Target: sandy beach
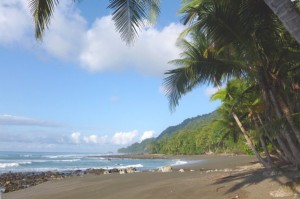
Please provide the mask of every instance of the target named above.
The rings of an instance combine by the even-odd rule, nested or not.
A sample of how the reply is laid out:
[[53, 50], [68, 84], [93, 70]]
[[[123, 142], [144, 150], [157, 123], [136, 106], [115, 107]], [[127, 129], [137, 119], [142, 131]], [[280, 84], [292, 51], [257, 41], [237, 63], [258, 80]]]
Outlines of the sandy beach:
[[[264, 169], [257, 163], [255, 158], [249, 156], [212, 155], [208, 156], [175, 156], [184, 160], [193, 160], [192, 164], [181, 166], [174, 168], [172, 172], [165, 173], [159, 172], [140, 172], [129, 174], [86, 175], [80, 176], [76, 176], [59, 180], [53, 180], [25, 189], [13, 192], [3, 194], [2, 199], [87, 199], [120, 199], [151, 199], [155, 198], [174, 199], [178, 198], [197, 199], [202, 198], [209, 199], [222, 198], [226, 199], [239, 198], [262, 198], [266, 199], [271, 198], [275, 198], [269, 194], [277, 190], [284, 184], [294, 178], [300, 176], [300, 172], [288, 171], [280, 171], [276, 172]], [[281, 198], [295, 198], [295, 196], [287, 196]], [[181, 168], [185, 172], [178, 172]]]

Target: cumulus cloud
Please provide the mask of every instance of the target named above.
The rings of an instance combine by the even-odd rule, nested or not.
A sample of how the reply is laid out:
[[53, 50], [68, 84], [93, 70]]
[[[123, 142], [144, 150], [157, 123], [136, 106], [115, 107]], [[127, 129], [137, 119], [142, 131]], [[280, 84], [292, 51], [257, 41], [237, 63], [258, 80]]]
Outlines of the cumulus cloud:
[[52, 122], [40, 120], [39, 119], [35, 119], [21, 116], [5, 115], [0, 115], [0, 125], [6, 125], [23, 126], [31, 126], [48, 127], [61, 127], [62, 125]]
[[153, 138], [155, 134], [155, 132], [151, 130], [152, 131], [145, 131], [142, 136], [141, 135], [140, 141], [142, 141], [146, 139]]
[[43, 48], [52, 55], [61, 59], [72, 60], [76, 60], [81, 51], [83, 44], [83, 38], [86, 30], [87, 24], [86, 20], [79, 14], [79, 10], [74, 7], [74, 3], [71, 1], [64, 1], [59, 4], [52, 18], [50, 27], [45, 33], [42, 45]]
[[27, 1], [23, 0], [1, 0], [0, 3], [0, 44], [2, 44], [23, 43], [26, 39], [28, 36], [33, 29], [32, 30], [33, 27], [31, 17], [28, 8]]
[[106, 16], [96, 20], [92, 28], [86, 33], [83, 51], [81, 52], [80, 59], [82, 66], [88, 70], [92, 71], [119, 70], [129, 66], [135, 68], [143, 73], [155, 75], [162, 75], [167, 70], [171, 68], [172, 66], [168, 64], [169, 61], [178, 57], [180, 51], [176, 45], [176, 41], [179, 34], [184, 28], [182, 25], [173, 23], [160, 30], [158, 30], [152, 27], [148, 28], [141, 32], [139, 38], [134, 45], [131, 47], [126, 46], [121, 40], [119, 34], [116, 32], [111, 16]]
[[72, 141], [73, 142], [77, 144], [81, 143], [80, 142], [80, 133], [79, 132], [75, 132], [71, 134], [70, 137]]
[[205, 95], [209, 97], [216, 93], [218, 90], [218, 88], [210, 87], [209, 87], [205, 89]]
[[113, 137], [112, 136], [112, 140], [113, 144], [120, 145], [125, 145], [129, 144], [137, 137], [138, 133], [137, 129], [132, 131], [128, 132], [119, 132], [115, 133]]
[[85, 142], [86, 143], [101, 144], [103, 144], [107, 142], [108, 136], [103, 136], [92, 135], [88, 136], [84, 136], [83, 139]]
[[[134, 45], [130, 47], [121, 41], [119, 33], [116, 32], [111, 15], [95, 19], [92, 26], [88, 27], [86, 19], [80, 15], [80, 10], [74, 6], [74, 2], [70, 1], [62, 1], [56, 9], [52, 18], [49, 29], [45, 31], [43, 42], [38, 45], [38, 50], [44, 49], [50, 55], [59, 59], [71, 61], [77, 63], [83, 68], [92, 72], [117, 71], [132, 68], [145, 74], [156, 75], [161, 75], [167, 70], [174, 67], [167, 63], [173, 59], [178, 58], [180, 51], [176, 45], [176, 41], [179, 34], [184, 28], [182, 24], [172, 23], [160, 30], [154, 27], [146, 27], [140, 34]], [[33, 34], [33, 25], [32, 18], [28, 10], [28, 5], [26, 0], [2, 0], [0, 3], [0, 43], [24, 43], [24, 41], [31, 42], [31, 46], [36, 46]]]

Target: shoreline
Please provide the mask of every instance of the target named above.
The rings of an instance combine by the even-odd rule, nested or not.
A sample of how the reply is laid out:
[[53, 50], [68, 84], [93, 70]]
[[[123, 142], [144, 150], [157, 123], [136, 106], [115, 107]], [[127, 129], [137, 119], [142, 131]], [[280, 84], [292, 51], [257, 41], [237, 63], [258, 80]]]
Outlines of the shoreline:
[[[40, 171], [8, 172], [0, 173], [0, 187], [3, 187], [5, 189], [5, 193], [16, 191], [38, 185], [48, 181], [55, 180], [61, 180], [65, 178], [70, 178], [76, 176], [81, 176], [90, 174], [99, 175], [117, 173], [125, 174], [123, 173], [144, 172], [159, 172], [162, 167], [169, 166], [171, 167], [173, 171], [178, 171], [181, 169], [187, 170], [200, 171], [211, 170], [216, 169], [216, 167], [212, 167], [210, 159], [217, 159], [222, 161], [222, 159], [236, 156], [231, 154], [207, 155], [176, 155], [154, 154], [122, 154], [120, 155], [112, 155], [90, 156], [89, 157], [97, 158], [114, 159], [139, 159], [143, 160], [148, 159], [159, 159], [163, 160], [165, 159], [176, 160], [187, 163], [175, 165], [164, 165], [159, 168], [147, 169], [135, 168], [131, 167], [117, 168], [119, 167], [111, 168], [95, 168], [81, 169], [60, 171], [58, 170]], [[210, 162], [210, 166], [206, 167], [206, 163], [208, 161]], [[240, 157], [251, 158], [248, 156], [238, 155]]]
[[[109, 199], [121, 198], [126, 199], [132, 199], [136, 198], [140, 199], [161, 198], [169, 199], [178, 198], [189, 198], [193, 199], [204, 198], [266, 198], [274, 198], [269, 194], [273, 191], [277, 190], [284, 184], [290, 180], [300, 175], [300, 173], [295, 171], [277, 172], [263, 168], [252, 156], [236, 155], [198, 155], [194, 156], [165, 156], [165, 158], [177, 159], [193, 162], [190, 164], [182, 165], [173, 167], [172, 172], [150, 171], [123, 173], [116, 172], [105, 175], [102, 171], [98, 173], [96, 171], [79, 175], [62, 178], [52, 179], [38, 185], [16, 191], [3, 194], [3, 199], [37, 199], [41, 198], [46, 199], [77, 199], [81, 198], [94, 199], [100, 198]], [[121, 156], [125, 159], [129, 156]]]

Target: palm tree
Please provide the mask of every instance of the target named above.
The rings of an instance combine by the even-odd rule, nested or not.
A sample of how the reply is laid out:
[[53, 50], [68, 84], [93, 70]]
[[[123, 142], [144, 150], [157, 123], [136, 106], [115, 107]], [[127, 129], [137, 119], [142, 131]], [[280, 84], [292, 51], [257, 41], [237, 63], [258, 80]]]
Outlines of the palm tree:
[[263, 0], [278, 17], [288, 31], [297, 41], [300, 45], [300, 14], [298, 10], [296, 9], [291, 0]]
[[[160, 0], [110, 0], [109, 3], [108, 8], [112, 9], [113, 20], [115, 25], [116, 29], [121, 35], [122, 40], [129, 44], [133, 43], [138, 34], [139, 29], [144, 26], [144, 22], [153, 23], [156, 21], [156, 18], [160, 11]], [[60, 1], [58, 0], [27, 0], [33, 17], [35, 28], [35, 37], [41, 40], [43, 36], [44, 31], [49, 25], [53, 14], [55, 9], [58, 5]]]
[[[138, 29], [144, 26], [143, 21], [146, 20], [149, 22], [154, 23], [160, 11], [160, 0], [110, 0], [110, 3], [108, 7], [112, 9], [114, 17], [113, 18], [115, 22], [116, 28], [121, 34], [122, 39], [128, 44], [132, 43], [138, 34]], [[298, 11], [290, 0], [263, 0], [269, 7], [278, 17], [285, 27], [294, 38], [300, 43], [300, 15]], [[34, 20], [35, 26], [35, 37], [38, 39], [42, 39], [42, 36], [45, 29], [50, 23], [51, 17], [55, 8], [59, 4], [59, 0], [28, 0]], [[194, 0], [189, 4], [197, 5], [200, 1]], [[186, 0], [182, 0], [183, 4], [184, 3], [190, 2]]]
[[[260, 141], [267, 156], [268, 162], [264, 161], [255, 146], [254, 138], [251, 138], [249, 131], [246, 126], [245, 123], [250, 123], [247, 117], [241, 115], [249, 115], [249, 111], [251, 112], [253, 107], [252, 106], [253, 96], [245, 91], [249, 90], [252, 86], [245, 80], [240, 79], [236, 79], [228, 82], [225, 89], [221, 89], [210, 98], [213, 100], [220, 100], [223, 102], [221, 108], [220, 108], [224, 114], [223, 117], [224, 118], [232, 116], [237, 125], [245, 139], [247, 144], [252, 151], [260, 162], [266, 167], [271, 167], [272, 163], [268, 151], [265, 146], [265, 143], [261, 136], [258, 136], [261, 138]], [[240, 119], [244, 117], [244, 122]], [[248, 129], [252, 127], [248, 125]]]
[[195, 31], [191, 33], [191, 40], [190, 42], [184, 39], [180, 41], [179, 46], [184, 50], [181, 54], [182, 58], [170, 61], [171, 64], [178, 66], [176, 69], [170, 70], [165, 73], [167, 76], [164, 80], [164, 85], [165, 91], [170, 103], [170, 109], [173, 110], [178, 104], [180, 98], [184, 95], [189, 92], [196, 87], [201, 84], [205, 84], [217, 86], [221, 84], [221, 82], [229, 79], [234, 76], [241, 76], [243, 73], [243, 68], [239, 66], [241, 66], [240, 61], [236, 60], [232, 60], [226, 59], [224, 55], [227, 53], [223, 49], [217, 50], [213, 47], [213, 43], [211, 39], [210, 40], [206, 34], [199, 32]]
[[[199, 44], [197, 37], [192, 36], [192, 42], [184, 41], [182, 57], [183, 58], [170, 62], [180, 67], [166, 73], [165, 84], [171, 107], [176, 106], [181, 96], [190, 91], [196, 86], [200, 84], [217, 84], [231, 77], [247, 76], [258, 85], [264, 101], [267, 107], [271, 107], [270, 122], [274, 120], [284, 120], [280, 129], [281, 137], [285, 138], [297, 164], [299, 163], [297, 156], [300, 147], [300, 134], [299, 127], [294, 119], [295, 110], [288, 103], [287, 89], [291, 84], [287, 81], [287, 77], [291, 70], [295, 70], [295, 74], [299, 74], [299, 45], [292, 41], [282, 27], [278, 19], [264, 3], [259, 0], [245, 0], [241, 1], [221, 0], [208, 0], [204, 1], [193, 1], [186, 6], [181, 10], [185, 15], [184, 23], [191, 25], [185, 33], [192, 31], [192, 35], [201, 33], [209, 39], [207, 43], [203, 45]], [[236, 117], [236, 121], [242, 130], [242, 124]], [[296, 96], [296, 93], [289, 91], [292, 96]], [[199, 2], [196, 4], [191, 4], [195, 2]]]
[[[221, 57], [225, 54], [222, 50], [216, 51], [213, 47], [212, 41], [204, 33], [196, 32], [192, 32], [191, 36], [192, 38], [192, 43], [185, 40], [182, 41], [181, 46], [185, 51], [180, 55], [184, 58], [171, 61], [171, 63], [181, 66], [179, 68], [171, 70], [165, 73], [170, 76], [165, 78], [164, 85], [170, 104], [170, 108], [173, 110], [176, 106], [181, 96], [187, 93], [200, 84], [206, 84], [204, 83], [219, 85], [221, 82], [234, 76], [238, 76], [243, 73], [239, 63], [227, 60]], [[255, 148], [245, 128], [238, 117], [235, 112], [230, 112], [244, 136], [248, 145], [256, 155], [259, 160], [267, 166]]]

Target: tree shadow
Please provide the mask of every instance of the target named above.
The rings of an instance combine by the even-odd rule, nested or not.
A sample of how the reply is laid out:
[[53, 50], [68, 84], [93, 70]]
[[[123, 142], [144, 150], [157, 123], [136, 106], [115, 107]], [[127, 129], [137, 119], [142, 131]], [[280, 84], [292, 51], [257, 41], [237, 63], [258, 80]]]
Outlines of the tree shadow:
[[227, 190], [226, 193], [231, 193], [245, 187], [257, 184], [265, 180], [271, 180], [278, 183], [278, 184], [288, 186], [294, 193], [299, 194], [300, 194], [300, 189], [296, 189], [296, 188], [295, 184], [300, 185], [300, 172], [298, 171], [293, 171], [277, 169], [269, 169], [261, 168], [263, 169], [259, 169], [247, 171], [237, 171], [237, 173], [234, 173], [230, 175], [216, 180], [217, 181], [212, 184], [215, 185], [221, 185], [226, 183], [236, 181], [240, 181], [234, 185]]

